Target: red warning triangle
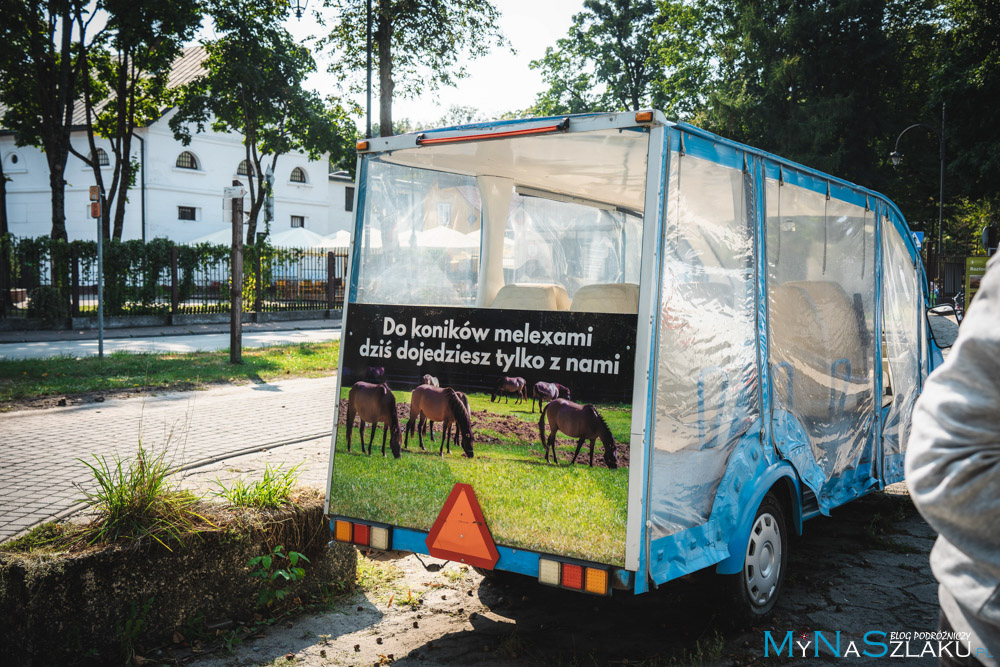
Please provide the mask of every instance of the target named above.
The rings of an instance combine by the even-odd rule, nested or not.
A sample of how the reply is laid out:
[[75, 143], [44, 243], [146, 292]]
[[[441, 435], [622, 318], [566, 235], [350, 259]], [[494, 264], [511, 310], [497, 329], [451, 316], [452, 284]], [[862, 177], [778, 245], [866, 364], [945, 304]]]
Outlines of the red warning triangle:
[[429, 555], [439, 558], [460, 562], [486, 569], [493, 569], [499, 558], [499, 554], [485, 521], [479, 504], [471, 485], [462, 483], [456, 483], [431, 529], [426, 541]]

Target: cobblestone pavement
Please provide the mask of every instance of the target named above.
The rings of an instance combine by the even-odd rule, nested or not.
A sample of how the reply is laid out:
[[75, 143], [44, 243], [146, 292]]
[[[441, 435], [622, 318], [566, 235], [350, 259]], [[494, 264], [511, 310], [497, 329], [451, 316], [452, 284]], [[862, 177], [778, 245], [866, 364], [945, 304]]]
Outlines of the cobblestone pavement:
[[164, 451], [172, 466], [191, 467], [250, 451], [266, 449], [282, 444], [330, 437], [335, 377], [317, 379], [302, 379], [221, 388], [192, 392], [177, 392], [138, 398], [116, 399], [73, 407], [0, 413], [0, 541], [5, 540], [44, 520], [65, 516], [75, 510], [82, 493], [74, 484], [88, 484], [90, 477], [87, 467], [76, 459], [117, 454], [126, 457], [135, 453], [141, 437], [143, 445], [157, 453]]

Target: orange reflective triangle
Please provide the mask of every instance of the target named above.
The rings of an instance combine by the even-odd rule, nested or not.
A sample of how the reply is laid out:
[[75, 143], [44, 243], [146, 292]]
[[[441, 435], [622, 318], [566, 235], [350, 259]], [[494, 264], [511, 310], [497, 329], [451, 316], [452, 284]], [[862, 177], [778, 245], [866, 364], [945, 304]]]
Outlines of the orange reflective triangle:
[[499, 554], [485, 521], [479, 503], [470, 484], [456, 483], [449, 495], [426, 540], [429, 555], [442, 559], [456, 561], [492, 570], [499, 558]]

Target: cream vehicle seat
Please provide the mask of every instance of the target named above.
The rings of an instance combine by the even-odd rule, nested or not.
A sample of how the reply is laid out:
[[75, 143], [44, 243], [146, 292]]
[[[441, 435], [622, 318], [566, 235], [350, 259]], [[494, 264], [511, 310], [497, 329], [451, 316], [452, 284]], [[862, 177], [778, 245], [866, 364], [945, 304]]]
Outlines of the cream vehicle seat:
[[541, 310], [546, 311], [569, 310], [570, 302], [567, 292], [561, 285], [537, 283], [523, 283], [506, 285], [499, 290], [490, 307], [515, 310]]
[[638, 310], [639, 290], [639, 285], [634, 283], [612, 283], [610, 284], [593, 284], [582, 287], [575, 293], [570, 310], [580, 312], [637, 314]]

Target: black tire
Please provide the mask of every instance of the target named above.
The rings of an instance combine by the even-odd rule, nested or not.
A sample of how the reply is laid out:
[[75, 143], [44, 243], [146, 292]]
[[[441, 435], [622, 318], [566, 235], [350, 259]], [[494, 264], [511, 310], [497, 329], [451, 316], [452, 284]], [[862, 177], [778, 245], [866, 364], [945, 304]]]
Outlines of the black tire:
[[787, 568], [788, 536], [785, 509], [774, 493], [768, 493], [762, 501], [755, 514], [741, 572], [726, 577], [729, 597], [735, 603], [736, 621], [742, 624], [755, 625], [770, 616], [783, 588]]

